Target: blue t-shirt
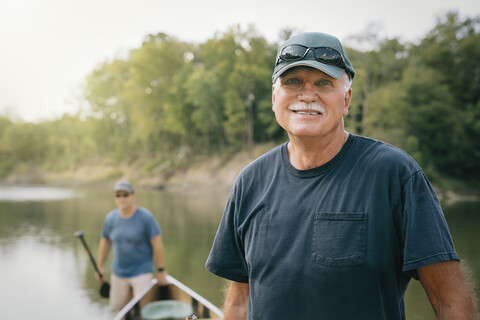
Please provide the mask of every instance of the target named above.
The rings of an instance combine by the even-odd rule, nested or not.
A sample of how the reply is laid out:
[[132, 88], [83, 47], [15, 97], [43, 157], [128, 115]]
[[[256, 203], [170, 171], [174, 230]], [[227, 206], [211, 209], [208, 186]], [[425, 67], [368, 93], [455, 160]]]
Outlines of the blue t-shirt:
[[416, 277], [416, 268], [446, 260], [459, 260], [437, 198], [430, 184], [417, 164], [405, 152], [385, 143], [351, 134], [339, 153], [328, 163], [312, 170], [298, 170], [292, 166], [288, 158], [286, 144], [275, 148], [252, 163], [241, 172], [233, 187], [206, 264], [207, 269], [220, 276], [235, 281], [249, 283], [250, 291], [247, 319], [263, 320], [320, 319], [405, 319], [404, 294], [411, 277]]
[[161, 230], [159, 225], [151, 213], [147, 210], [143, 208], [137, 207], [133, 215], [128, 218], [121, 217], [118, 209], [113, 210], [106, 216], [101, 236], [111, 241], [113, 246], [114, 254], [114, 259], [112, 265], [112, 270], [115, 275], [122, 278], [127, 278], [147, 273], [153, 272], [153, 251], [150, 240], [156, 236], [161, 234]]

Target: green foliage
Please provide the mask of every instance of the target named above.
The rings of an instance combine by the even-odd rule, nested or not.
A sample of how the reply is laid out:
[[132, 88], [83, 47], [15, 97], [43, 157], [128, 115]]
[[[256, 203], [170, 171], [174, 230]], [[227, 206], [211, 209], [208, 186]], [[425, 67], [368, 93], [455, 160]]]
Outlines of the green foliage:
[[[125, 149], [129, 147], [128, 141], [130, 134], [130, 123], [131, 105], [129, 104], [125, 95], [124, 84], [129, 78], [129, 66], [128, 62], [120, 60], [115, 60], [111, 63], [104, 63], [102, 67], [92, 72], [86, 79], [85, 99], [89, 102], [93, 117], [98, 120], [90, 132], [100, 147], [100, 155], [114, 155], [119, 156]], [[66, 119], [65, 122], [70, 122]]]
[[418, 55], [424, 65], [436, 70], [442, 75], [441, 84], [448, 88], [454, 98], [450, 106], [459, 128], [455, 128], [454, 145], [453, 149], [449, 151], [450, 156], [436, 161], [436, 165], [439, 169], [457, 177], [476, 179], [480, 178], [480, 133], [479, 129], [480, 117], [480, 59], [480, 18], [467, 18], [462, 21], [457, 13], [449, 13], [438, 21], [437, 25], [422, 41], [414, 50]]
[[452, 107], [454, 104], [454, 99], [448, 87], [442, 84], [441, 75], [435, 70], [414, 66], [406, 71], [401, 83], [402, 90], [405, 94], [399, 106], [400, 117], [405, 133], [412, 135], [418, 140], [419, 150], [423, 155], [425, 165], [434, 164], [440, 169], [449, 170], [450, 165], [456, 160], [451, 158], [452, 152], [455, 148], [456, 142], [461, 137], [460, 124], [456, 116], [456, 111]]
[[[461, 20], [457, 13], [448, 13], [419, 44], [401, 44], [398, 40], [394, 39], [380, 41], [373, 36], [367, 37], [371, 51], [350, 51], [353, 64], [358, 73], [353, 85], [354, 94], [347, 123], [350, 130], [388, 141], [413, 153], [422, 166], [431, 172], [437, 172], [457, 178], [474, 180], [480, 178], [480, 134], [479, 130], [480, 72], [479, 60], [480, 50], [480, 18]], [[416, 144], [415, 150], [407, 150]]]
[[439, 20], [437, 25], [421, 42], [417, 47], [413, 49], [419, 56], [423, 63], [427, 66], [435, 69], [444, 76], [444, 81], [447, 82], [453, 93], [458, 104], [465, 106], [472, 102], [480, 100], [480, 61], [478, 58], [480, 55], [480, 18], [460, 20], [459, 14], [454, 13], [450, 13]]
[[186, 93], [187, 101], [192, 105], [191, 118], [191, 123], [199, 134], [204, 140], [199, 142], [204, 145], [210, 151], [213, 145], [222, 145], [224, 142], [224, 135], [223, 128], [224, 116], [222, 108], [222, 83], [213, 70], [207, 70], [204, 65], [200, 66], [191, 74], [186, 83]]
[[13, 151], [9, 147], [9, 137], [7, 137], [6, 132], [10, 127], [14, 125], [9, 118], [0, 115], [0, 178], [7, 174], [13, 169], [15, 162]]
[[[186, 43], [162, 33], [147, 36], [139, 48], [132, 50], [128, 58], [104, 62], [86, 78], [84, 97], [90, 108], [86, 113], [34, 124], [10, 121], [7, 117], [0, 117], [0, 176], [7, 174], [16, 164], [28, 162], [43, 163], [51, 169], [65, 170], [99, 157], [116, 161], [134, 161], [142, 157], [147, 172], [180, 166], [193, 155], [206, 155], [245, 148], [251, 149], [255, 143], [284, 141], [285, 133], [276, 123], [271, 107], [271, 78], [277, 45], [269, 43], [251, 27], [243, 31], [238, 25], [200, 44]], [[357, 73], [353, 85], [353, 97], [349, 113], [345, 120], [349, 131], [384, 140], [405, 149], [428, 171], [456, 178], [480, 179], [480, 58], [480, 18], [461, 18], [453, 12], [439, 19], [437, 25], [417, 44], [403, 43], [398, 39], [380, 39], [374, 32], [368, 31], [351, 39], [357, 44], [347, 50]], [[297, 31], [286, 29], [279, 33], [282, 41]]]

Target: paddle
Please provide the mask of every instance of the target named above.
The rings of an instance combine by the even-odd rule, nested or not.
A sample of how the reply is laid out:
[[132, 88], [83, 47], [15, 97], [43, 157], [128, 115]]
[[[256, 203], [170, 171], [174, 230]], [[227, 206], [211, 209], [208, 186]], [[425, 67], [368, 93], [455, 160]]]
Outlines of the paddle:
[[99, 291], [101, 296], [107, 298], [109, 297], [110, 285], [108, 282], [104, 281], [102, 273], [99, 271], [96, 263], [94, 258], [91, 253], [91, 252], [86, 243], [84, 239], [84, 233], [81, 231], [77, 231], [76, 233], [75, 231], [75, 236], [80, 239], [89, 256], [95, 270], [99, 276], [102, 282], [102, 284]]

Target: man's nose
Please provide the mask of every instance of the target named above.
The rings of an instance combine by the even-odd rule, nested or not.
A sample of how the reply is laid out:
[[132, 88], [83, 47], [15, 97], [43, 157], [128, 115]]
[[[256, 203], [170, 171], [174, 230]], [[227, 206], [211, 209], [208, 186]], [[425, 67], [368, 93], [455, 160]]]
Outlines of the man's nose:
[[305, 83], [303, 87], [300, 92], [299, 97], [302, 101], [308, 102], [312, 102], [316, 100], [317, 96], [317, 95], [314, 89], [314, 85], [309, 83]]

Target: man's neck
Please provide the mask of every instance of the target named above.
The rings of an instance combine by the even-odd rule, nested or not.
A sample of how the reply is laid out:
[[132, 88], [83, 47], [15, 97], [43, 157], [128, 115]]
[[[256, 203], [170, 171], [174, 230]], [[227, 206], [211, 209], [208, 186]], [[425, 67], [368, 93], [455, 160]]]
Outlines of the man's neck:
[[335, 134], [334, 138], [326, 139], [309, 139], [290, 137], [290, 141], [287, 146], [288, 154], [290, 162], [296, 169], [305, 170], [316, 168], [326, 163], [338, 154], [347, 140], [349, 135], [347, 132], [342, 130], [339, 134]]
[[136, 211], [136, 207], [134, 206], [129, 207], [124, 209], [119, 208], [119, 212], [122, 217], [124, 218], [128, 218], [132, 216], [135, 212]]

